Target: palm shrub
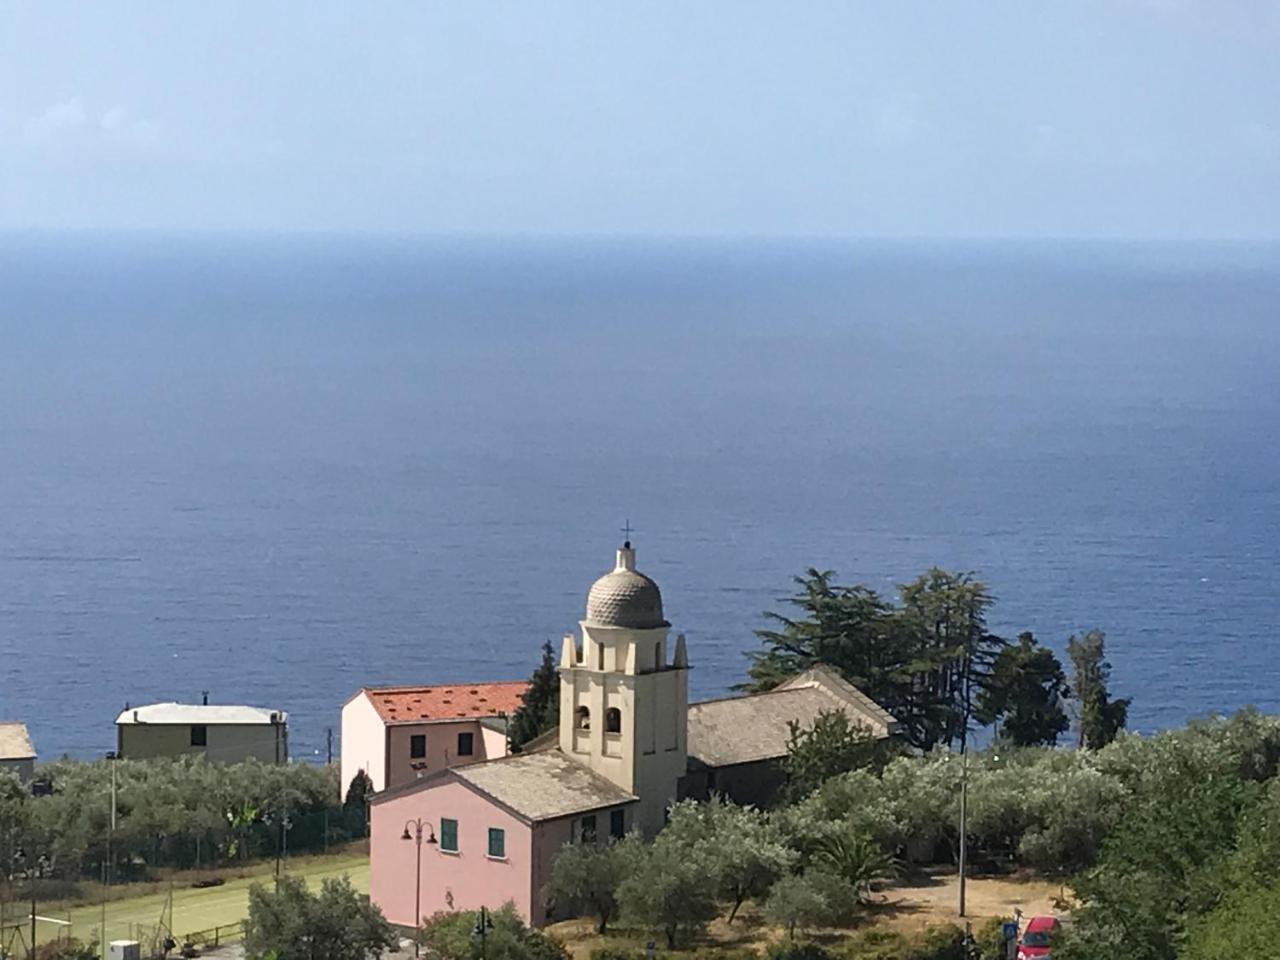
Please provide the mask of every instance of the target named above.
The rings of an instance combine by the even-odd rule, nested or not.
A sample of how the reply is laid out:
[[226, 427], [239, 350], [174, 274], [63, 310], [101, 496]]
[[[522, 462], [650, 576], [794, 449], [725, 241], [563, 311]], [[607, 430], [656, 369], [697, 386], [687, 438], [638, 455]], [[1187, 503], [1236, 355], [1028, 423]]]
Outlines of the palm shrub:
[[847, 829], [823, 838], [812, 852], [810, 859], [815, 866], [828, 872], [846, 885], [858, 904], [868, 903], [874, 885], [891, 877], [895, 871], [894, 861], [871, 837], [859, 832]]

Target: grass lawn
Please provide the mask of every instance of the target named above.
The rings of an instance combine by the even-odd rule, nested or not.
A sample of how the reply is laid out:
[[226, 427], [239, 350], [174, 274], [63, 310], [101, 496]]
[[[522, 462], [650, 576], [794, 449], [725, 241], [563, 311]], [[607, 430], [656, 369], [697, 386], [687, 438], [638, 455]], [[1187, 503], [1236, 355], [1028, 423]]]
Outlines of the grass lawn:
[[[180, 942], [183, 935], [243, 920], [247, 914], [248, 892], [253, 883], [271, 884], [274, 864], [268, 862], [246, 869], [220, 886], [198, 889], [192, 888], [190, 878], [172, 883], [172, 931]], [[113, 899], [107, 904], [106, 940], [131, 939], [138, 925], [154, 927], [166, 916], [170, 887], [148, 884], [148, 892]], [[305, 877], [310, 885], [317, 885], [324, 879], [347, 874], [357, 891], [368, 892], [368, 862], [366, 854], [346, 852], [324, 856], [291, 858], [285, 867], [290, 875]], [[102, 916], [102, 903], [38, 904], [37, 916], [70, 922], [70, 928], [50, 922], [38, 922], [37, 935], [41, 942], [66, 933], [85, 941], [98, 937]], [[29, 907], [18, 907], [21, 917], [29, 917]], [[15, 905], [9, 904], [9, 923], [13, 921]]]

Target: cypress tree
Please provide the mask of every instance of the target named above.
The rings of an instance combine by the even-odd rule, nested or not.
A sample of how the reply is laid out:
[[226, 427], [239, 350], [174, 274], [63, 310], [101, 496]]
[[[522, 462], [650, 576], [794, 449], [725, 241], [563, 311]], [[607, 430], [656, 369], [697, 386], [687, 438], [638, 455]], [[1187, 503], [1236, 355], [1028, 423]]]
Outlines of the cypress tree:
[[512, 715], [509, 733], [511, 749], [518, 753], [522, 746], [542, 733], [556, 726], [559, 721], [559, 678], [551, 642], [546, 640], [542, 647], [542, 659], [530, 678], [530, 685], [523, 698], [523, 702]]

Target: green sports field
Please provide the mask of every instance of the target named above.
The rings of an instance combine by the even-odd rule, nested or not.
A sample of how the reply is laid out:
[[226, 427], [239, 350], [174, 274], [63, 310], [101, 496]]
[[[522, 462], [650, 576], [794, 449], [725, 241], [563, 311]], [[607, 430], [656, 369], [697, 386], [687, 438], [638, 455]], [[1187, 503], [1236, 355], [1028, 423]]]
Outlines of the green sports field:
[[[246, 917], [249, 887], [255, 883], [271, 884], [272, 874], [269, 868], [259, 875], [231, 880], [220, 886], [202, 889], [174, 885], [172, 889], [172, 931], [179, 940], [187, 934], [237, 922]], [[167, 919], [169, 891], [113, 900], [107, 905], [106, 940], [133, 939], [140, 926], [150, 928]], [[347, 875], [357, 890], [368, 893], [368, 860], [365, 854], [344, 854], [335, 856], [293, 860], [286, 870], [291, 875], [305, 877], [309, 884], [318, 885], [323, 879]], [[101, 904], [37, 909], [37, 917], [45, 916], [63, 923], [37, 922], [37, 936], [41, 941], [68, 934], [85, 941], [99, 936], [102, 919]], [[9, 921], [13, 922], [11, 903]], [[26, 917], [29, 910], [23, 910], [21, 916]]]

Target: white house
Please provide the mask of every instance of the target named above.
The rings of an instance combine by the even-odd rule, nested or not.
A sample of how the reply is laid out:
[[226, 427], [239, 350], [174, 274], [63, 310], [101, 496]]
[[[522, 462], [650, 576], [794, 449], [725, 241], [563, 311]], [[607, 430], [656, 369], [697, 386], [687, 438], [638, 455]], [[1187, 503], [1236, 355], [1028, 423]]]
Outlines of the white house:
[[117, 753], [121, 758], [138, 759], [196, 754], [214, 761], [233, 763], [254, 759], [272, 763], [286, 763], [288, 759], [287, 714], [281, 711], [251, 706], [194, 704], [167, 702], [127, 708], [116, 717]]

